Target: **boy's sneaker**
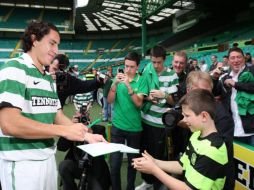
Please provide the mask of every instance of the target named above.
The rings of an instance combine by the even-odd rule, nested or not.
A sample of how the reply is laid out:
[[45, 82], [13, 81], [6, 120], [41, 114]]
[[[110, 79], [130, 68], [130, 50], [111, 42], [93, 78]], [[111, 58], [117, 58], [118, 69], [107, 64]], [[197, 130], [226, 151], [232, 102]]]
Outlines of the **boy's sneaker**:
[[135, 190], [152, 190], [153, 189], [153, 185], [151, 184], [149, 184], [144, 181], [143, 180], [142, 184], [136, 187]]

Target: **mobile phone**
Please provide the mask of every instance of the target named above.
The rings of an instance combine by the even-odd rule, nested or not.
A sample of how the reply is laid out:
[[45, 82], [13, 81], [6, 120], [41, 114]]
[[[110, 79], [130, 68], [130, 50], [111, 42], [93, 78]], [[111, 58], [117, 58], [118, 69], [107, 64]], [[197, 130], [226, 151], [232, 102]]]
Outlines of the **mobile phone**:
[[118, 68], [118, 73], [124, 73], [124, 70], [122, 68]]

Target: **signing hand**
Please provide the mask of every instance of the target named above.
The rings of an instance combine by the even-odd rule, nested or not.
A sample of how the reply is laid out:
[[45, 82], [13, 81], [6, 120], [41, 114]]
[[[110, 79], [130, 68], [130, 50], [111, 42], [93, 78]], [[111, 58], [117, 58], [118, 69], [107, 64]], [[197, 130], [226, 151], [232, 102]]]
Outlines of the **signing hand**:
[[75, 123], [75, 124], [68, 126], [63, 126], [64, 128], [63, 132], [62, 130], [63, 135], [62, 136], [67, 139], [73, 141], [84, 141], [85, 139], [85, 134], [87, 133], [88, 129], [87, 127], [80, 123]]
[[87, 132], [85, 136], [85, 141], [86, 141], [90, 144], [100, 142], [107, 142], [102, 135], [89, 133]]

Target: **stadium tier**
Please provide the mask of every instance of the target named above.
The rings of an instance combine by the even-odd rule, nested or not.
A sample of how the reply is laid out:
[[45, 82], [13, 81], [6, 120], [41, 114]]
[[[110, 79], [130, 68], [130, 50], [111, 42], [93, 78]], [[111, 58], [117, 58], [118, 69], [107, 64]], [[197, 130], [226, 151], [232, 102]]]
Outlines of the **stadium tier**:
[[0, 5], [0, 29], [4, 30], [3, 29], [11, 31], [16, 30], [22, 30], [26, 27], [28, 22], [32, 20], [43, 20], [47, 21], [52, 22], [58, 27], [60, 31], [72, 31], [73, 29], [71, 20], [72, 15], [68, 12], [64, 10], [56, 10], [38, 9], [34, 8], [6, 7], [1, 7]]

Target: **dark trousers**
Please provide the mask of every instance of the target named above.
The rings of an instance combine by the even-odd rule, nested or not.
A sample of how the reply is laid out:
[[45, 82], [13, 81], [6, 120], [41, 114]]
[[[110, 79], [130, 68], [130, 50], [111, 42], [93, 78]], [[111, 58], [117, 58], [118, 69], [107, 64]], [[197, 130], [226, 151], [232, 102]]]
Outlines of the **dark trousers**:
[[[85, 173], [87, 177], [85, 181], [83, 182], [85, 183], [87, 188], [85, 189], [94, 190], [109, 190], [111, 184], [110, 181], [110, 176], [107, 164], [105, 161], [103, 156], [99, 157], [97, 157], [90, 160], [92, 164], [91, 168], [87, 168], [86, 173]], [[59, 168], [59, 173], [61, 177], [61, 181], [63, 188], [63, 190], [77, 190], [78, 188], [76, 182], [75, 184], [75, 179], [81, 179], [81, 175], [82, 171], [79, 167], [78, 169], [78, 163], [72, 160], [65, 160], [60, 163]]]
[[[166, 137], [166, 133], [165, 128], [160, 128], [151, 126], [144, 123], [142, 123], [143, 131], [142, 130], [141, 141], [141, 150], [142, 152], [145, 150], [151, 155], [155, 158], [161, 160], [167, 160]], [[143, 180], [150, 184], [153, 184], [154, 188], [154, 190], [159, 190], [162, 184], [158, 179], [151, 175], [142, 173], [141, 175]]]
[[[125, 140], [127, 142], [127, 146], [129, 146], [133, 148], [138, 149], [140, 148], [140, 142], [141, 132], [130, 132], [122, 130], [113, 126], [111, 129], [111, 141], [112, 143], [116, 143], [125, 144]], [[112, 190], [121, 190], [121, 176], [120, 170], [122, 162], [123, 157], [123, 153], [117, 152], [111, 154], [110, 159], [111, 176], [112, 184]], [[128, 160], [127, 184], [127, 190], [133, 190], [135, 189], [135, 185], [136, 171], [131, 164], [132, 163], [132, 159], [137, 157], [140, 155], [136, 154], [127, 154]]]
[[59, 165], [59, 174], [61, 177], [61, 181], [63, 186], [63, 190], [78, 190], [76, 182], [75, 184], [75, 179], [80, 179], [81, 175], [81, 169], [78, 168], [78, 164], [72, 160], [63, 160]]

